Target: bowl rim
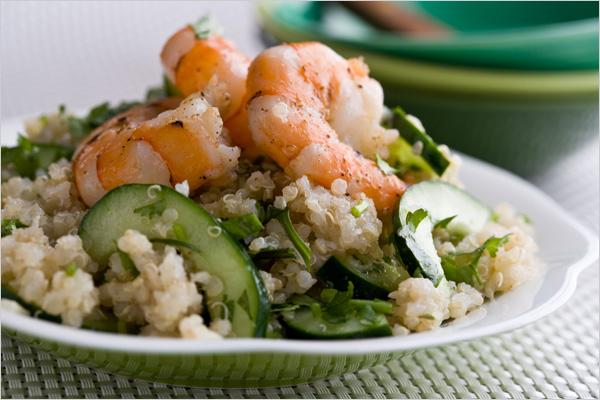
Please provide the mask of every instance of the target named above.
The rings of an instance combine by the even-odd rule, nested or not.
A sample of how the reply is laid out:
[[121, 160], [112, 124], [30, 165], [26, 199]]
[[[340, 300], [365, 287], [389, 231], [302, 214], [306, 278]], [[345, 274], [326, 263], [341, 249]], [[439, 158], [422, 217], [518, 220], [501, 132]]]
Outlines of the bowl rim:
[[588, 266], [598, 259], [598, 237], [584, 227], [550, 197], [532, 184], [509, 172], [461, 153], [461, 157], [479, 171], [486, 170], [496, 174], [497, 178], [510, 179], [517, 188], [522, 188], [543, 202], [543, 207], [555, 215], [580, 235], [582, 252], [574, 263], [563, 267], [561, 284], [553, 294], [541, 304], [526, 311], [519, 315], [484, 326], [475, 327], [471, 329], [446, 329], [442, 335], [439, 330], [408, 335], [403, 337], [326, 341], [321, 340], [229, 339], [218, 341], [196, 341], [177, 338], [154, 338], [122, 335], [84, 330], [71, 327], [9, 312], [2, 311], [2, 331], [13, 332], [46, 341], [98, 351], [118, 352], [163, 355], [167, 354], [212, 355], [278, 353], [313, 355], [359, 355], [408, 351], [479, 338], [512, 330], [533, 322], [551, 313], [563, 305], [575, 291], [578, 275]]
[[[472, 98], [519, 98], [538, 99], [567, 98], [597, 98], [599, 89], [599, 70], [583, 70], [554, 72], [490, 69], [437, 63], [392, 56], [323, 40], [328, 45], [345, 57], [363, 56], [368, 64], [373, 76], [390, 87]], [[289, 28], [268, 17], [271, 10], [278, 3], [260, 3], [257, 8], [260, 24], [278, 39], [285, 42], [294, 42], [299, 40], [320, 40], [319, 36], [308, 34], [300, 37]]]

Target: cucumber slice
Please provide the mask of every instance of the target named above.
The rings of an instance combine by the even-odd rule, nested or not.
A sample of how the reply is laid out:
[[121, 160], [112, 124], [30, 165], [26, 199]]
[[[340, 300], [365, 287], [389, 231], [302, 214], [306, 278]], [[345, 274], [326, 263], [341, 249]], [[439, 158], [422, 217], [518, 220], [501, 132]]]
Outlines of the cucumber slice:
[[[117, 333], [134, 333], [138, 328], [132, 324], [124, 323], [110, 313], [106, 312], [102, 312], [93, 319], [90, 317], [85, 318], [82, 323], [83, 329]], [[47, 313], [42, 308], [35, 304], [27, 302], [19, 296], [13, 288], [5, 284], [1, 284], [1, 297], [15, 301], [31, 313], [33, 317], [53, 322], [62, 323], [61, 317]]]
[[421, 156], [437, 175], [441, 176], [450, 164], [449, 160], [441, 153], [436, 144], [430, 136], [414, 124], [407, 118], [406, 114], [400, 107], [396, 107], [393, 111], [391, 127], [398, 130], [402, 138], [411, 146], [420, 141], [423, 145]]
[[370, 299], [378, 298], [382, 299], [386, 299], [389, 293], [398, 289], [399, 282], [409, 277], [407, 272], [399, 269], [381, 260], [373, 260], [366, 256], [352, 255], [345, 255], [343, 256], [332, 256], [327, 261], [319, 270], [316, 275], [320, 279], [328, 285], [338, 290], [345, 290], [348, 286], [348, 281], [352, 281], [354, 285], [354, 292], [357, 298]]
[[102, 265], [106, 265], [111, 254], [117, 251], [116, 241], [122, 236], [127, 229], [134, 229], [151, 238], [155, 235], [152, 231], [157, 219], [165, 209], [175, 209], [178, 213], [177, 219], [174, 223], [179, 225], [185, 233], [187, 243], [197, 249], [199, 253], [183, 247], [178, 248], [185, 257], [193, 261], [197, 269], [206, 271], [220, 279], [224, 287], [220, 294], [206, 297], [211, 318], [222, 318], [226, 316], [231, 320], [234, 334], [238, 337], [261, 337], [265, 335], [270, 306], [267, 293], [259, 273], [246, 252], [230, 236], [209, 213], [189, 198], [166, 186], [143, 184], [130, 184], [118, 187], [109, 192], [88, 211], [79, 228], [79, 235], [83, 240], [84, 248], [93, 259]]
[[[411, 275], [418, 275], [431, 279], [436, 286], [445, 280], [440, 258], [433, 243], [432, 232], [436, 223], [454, 217], [445, 227], [452, 233], [463, 236], [480, 230], [491, 217], [491, 210], [466, 192], [452, 185], [437, 181], [427, 181], [415, 185], [408, 189], [395, 208], [393, 217], [394, 231], [394, 243], [402, 261]], [[414, 212], [420, 209], [427, 211], [427, 215], [415, 228], [406, 220], [410, 212]]]
[[373, 323], [365, 324], [359, 317], [355, 316], [350, 317], [347, 321], [339, 323], [331, 323], [320, 317], [315, 317], [309, 307], [303, 307], [290, 313], [284, 314], [283, 321], [286, 331], [286, 336], [291, 338], [312, 339], [324, 340], [362, 338], [388, 336], [392, 335], [391, 329], [385, 316], [381, 313], [376, 313], [376, 319]]

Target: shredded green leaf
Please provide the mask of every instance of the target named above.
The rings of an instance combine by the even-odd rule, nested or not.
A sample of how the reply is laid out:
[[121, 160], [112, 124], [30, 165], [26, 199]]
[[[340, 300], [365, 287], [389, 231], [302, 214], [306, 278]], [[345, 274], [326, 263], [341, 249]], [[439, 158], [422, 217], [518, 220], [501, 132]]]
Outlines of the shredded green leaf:
[[254, 213], [249, 213], [244, 215], [228, 219], [221, 222], [221, 226], [236, 240], [240, 240], [248, 236], [257, 236], [265, 227]]
[[475, 279], [479, 285], [483, 284], [481, 278], [478, 273], [477, 269], [479, 261], [485, 250], [487, 250], [492, 258], [494, 258], [499, 248], [506, 243], [510, 234], [500, 238], [491, 237], [481, 246], [472, 252], [466, 253], [450, 253], [441, 257], [441, 262], [445, 277], [450, 281], [458, 283], [463, 282], [474, 286]]
[[161, 243], [173, 246], [186, 248], [198, 254], [202, 254], [202, 252], [196, 247], [186, 242], [180, 240], [164, 238], [152, 238], [149, 242], [156, 243]]
[[169, 78], [165, 75], [163, 75], [163, 82], [162, 86], [158, 87], [151, 88], [147, 91], [146, 96], [146, 100], [149, 102], [166, 98], [171, 97], [183, 97], [182, 93], [177, 88]]
[[223, 30], [214, 17], [210, 13], [203, 16], [196, 22], [189, 25], [194, 31], [196, 39], [207, 39], [214, 35], [223, 35]]
[[279, 209], [269, 205], [267, 211], [267, 215], [266, 219], [269, 220], [275, 217], [279, 222], [290, 240], [302, 258], [308, 271], [310, 271], [311, 265], [310, 259], [311, 257], [311, 250], [299, 236], [292, 224], [289, 213], [289, 208]]
[[297, 258], [297, 254], [295, 250], [291, 248], [284, 248], [282, 249], [265, 249], [258, 252], [248, 252], [253, 260], [270, 259], [286, 259], [293, 258], [293, 259]]
[[110, 107], [109, 103], [105, 102], [93, 108], [86, 117], [79, 118], [72, 116], [67, 117], [67, 121], [69, 128], [69, 132], [74, 136], [82, 138], [87, 137], [92, 131], [100, 126], [110, 119], [128, 110], [133, 107], [142, 104], [138, 102], [122, 102], [114, 107]]
[[288, 303], [285, 303], [281, 304], [275, 304], [271, 305], [270, 313], [277, 313], [293, 311], [301, 307], [301, 305], [299, 304]]
[[378, 167], [386, 176], [399, 173], [400, 171], [397, 169], [390, 166], [387, 162], [380, 158], [380, 156], [376, 153], [374, 154], [376, 162], [376, 163]]
[[68, 264], [65, 270], [65, 274], [68, 276], [73, 276], [76, 272], [78, 268], [76, 264], [72, 262], [73, 263]]
[[428, 216], [428, 212], [424, 209], [419, 209], [413, 212], [408, 212], [407, 216], [406, 217], [406, 225], [415, 233], [420, 223]]
[[2, 146], [1, 151], [1, 165], [13, 164], [20, 175], [34, 180], [36, 171], [40, 168], [45, 169], [51, 164], [63, 158], [70, 160], [74, 152], [74, 148], [53, 144], [38, 144], [23, 136], [19, 134], [17, 146], [11, 148]]
[[140, 273], [131, 259], [129, 255], [121, 250], [122, 249], [117, 248], [122, 266], [125, 271], [130, 273], [134, 278], [138, 276], [139, 276]]
[[23, 228], [27, 227], [27, 225], [23, 224], [20, 220], [16, 219], [4, 219], [6, 220], [2, 220], [1, 227], [1, 237], [5, 237], [6, 236], [11, 235], [14, 229]]
[[443, 228], [443, 229], [447, 228], [447, 226], [453, 219], [457, 217], [457, 215], [455, 215], [450, 217], [449, 217], [437, 222], [434, 226], [434, 230], [436, 228]]
[[424, 315], [420, 315], [419, 318], [431, 320], [435, 320], [435, 316], [434, 316], [431, 314], [422, 314]]
[[357, 204], [351, 208], [351, 213], [355, 218], [359, 218], [362, 213], [368, 209], [368, 203], [367, 203], [363, 201]]

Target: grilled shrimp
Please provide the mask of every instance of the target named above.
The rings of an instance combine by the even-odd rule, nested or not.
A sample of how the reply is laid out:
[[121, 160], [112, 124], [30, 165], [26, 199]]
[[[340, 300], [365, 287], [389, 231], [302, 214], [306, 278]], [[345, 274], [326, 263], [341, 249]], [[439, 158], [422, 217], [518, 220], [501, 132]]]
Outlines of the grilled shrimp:
[[166, 75], [186, 97], [198, 91], [213, 96], [212, 104], [218, 107], [225, 126], [229, 131], [234, 144], [249, 152], [256, 150], [248, 128], [248, 120], [246, 108], [246, 78], [250, 61], [233, 43], [222, 37], [214, 34], [207, 39], [197, 39], [193, 29], [188, 26], [175, 33], [164, 45], [161, 55], [161, 59]]
[[346, 60], [324, 45], [317, 43], [302, 43], [277, 46], [263, 51], [250, 65], [247, 82], [247, 92], [252, 96], [248, 103], [249, 127], [255, 144], [278, 163], [288, 175], [296, 179], [306, 174], [312, 182], [328, 188], [338, 177], [346, 181], [348, 194], [364, 193], [373, 200], [378, 211], [389, 212], [397, 200], [407, 188], [407, 184], [394, 175], [385, 176], [373, 161], [362, 156], [361, 152], [370, 155], [377, 153], [387, 157], [387, 145], [397, 138], [399, 132], [381, 127], [380, 121], [384, 111], [382, 89], [378, 82], [368, 77], [368, 67], [359, 59]]
[[229, 138], [222, 132], [223, 124], [217, 108], [211, 106], [204, 98], [197, 94], [189, 97], [182, 101], [178, 99], [166, 99], [133, 108], [113, 118], [97, 129], [78, 147], [73, 158], [73, 168], [77, 187], [84, 202], [90, 207], [112, 188], [128, 183], [154, 183], [168, 185], [173, 185], [187, 181], [190, 189], [194, 190], [208, 182], [217, 182], [233, 178], [240, 152], [239, 148], [229, 146]]

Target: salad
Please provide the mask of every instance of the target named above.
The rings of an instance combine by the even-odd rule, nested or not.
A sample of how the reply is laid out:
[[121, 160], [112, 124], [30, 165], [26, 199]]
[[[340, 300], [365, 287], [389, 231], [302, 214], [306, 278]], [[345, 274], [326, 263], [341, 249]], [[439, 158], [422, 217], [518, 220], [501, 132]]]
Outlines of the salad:
[[385, 108], [381, 85], [369, 76], [368, 66], [359, 58], [346, 60], [321, 43], [284, 44], [267, 49], [252, 61], [219, 33], [213, 20], [205, 17], [175, 33], [166, 43], [160, 56], [165, 72], [163, 86], [149, 89], [145, 101], [101, 104], [82, 117], [74, 116], [64, 106], [27, 123], [16, 147], [2, 147], [2, 309], [81, 328], [128, 334], [212, 340], [241, 337], [339, 339], [403, 335], [435, 329], [480, 307], [484, 302], [529, 280], [539, 271], [531, 221], [504, 203], [492, 210], [465, 191], [458, 177], [460, 158], [428, 135], [418, 119], [397, 108]]

